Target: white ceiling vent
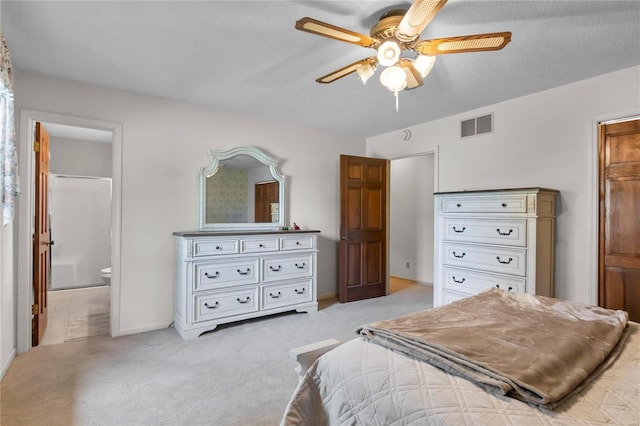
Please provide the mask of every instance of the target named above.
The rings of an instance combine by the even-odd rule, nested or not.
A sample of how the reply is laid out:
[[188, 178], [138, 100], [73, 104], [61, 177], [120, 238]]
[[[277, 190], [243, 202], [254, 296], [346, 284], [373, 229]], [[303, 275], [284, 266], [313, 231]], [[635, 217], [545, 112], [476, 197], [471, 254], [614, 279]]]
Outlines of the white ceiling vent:
[[462, 121], [460, 130], [461, 138], [464, 138], [477, 135], [489, 133], [493, 133], [493, 114], [490, 114], [482, 116]]

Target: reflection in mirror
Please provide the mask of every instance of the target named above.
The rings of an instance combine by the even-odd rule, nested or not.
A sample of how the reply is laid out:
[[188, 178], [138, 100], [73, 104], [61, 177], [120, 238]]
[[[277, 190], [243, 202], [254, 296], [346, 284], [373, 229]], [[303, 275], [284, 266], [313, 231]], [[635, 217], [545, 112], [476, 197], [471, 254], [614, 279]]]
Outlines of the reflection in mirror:
[[200, 230], [227, 229], [277, 229], [284, 225], [284, 178], [277, 170], [277, 162], [255, 147], [241, 147], [226, 151], [210, 151], [210, 165], [200, 171], [200, 180], [198, 225]]

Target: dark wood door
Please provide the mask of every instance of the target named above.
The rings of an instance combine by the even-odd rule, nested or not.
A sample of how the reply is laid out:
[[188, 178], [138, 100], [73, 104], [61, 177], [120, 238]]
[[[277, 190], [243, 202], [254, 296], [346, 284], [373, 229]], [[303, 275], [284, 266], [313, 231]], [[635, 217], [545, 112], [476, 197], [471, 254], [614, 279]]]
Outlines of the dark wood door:
[[35, 154], [35, 215], [33, 245], [33, 291], [34, 295], [32, 337], [32, 346], [37, 346], [42, 338], [47, 326], [47, 293], [50, 274], [50, 247], [53, 243], [50, 239], [50, 226], [48, 210], [49, 162], [49, 135], [41, 123], [36, 123], [34, 148]]
[[599, 305], [609, 308], [627, 310], [632, 321], [640, 321], [640, 120], [600, 125], [599, 152], [600, 173], [599, 262]]
[[274, 182], [259, 183], [255, 185], [255, 223], [273, 222], [271, 207], [271, 203], [279, 203], [279, 183], [274, 181]]
[[389, 160], [340, 155], [340, 194], [341, 198], [340, 217], [341, 218], [339, 252], [339, 302], [347, 302], [382, 296], [386, 294], [386, 273], [387, 193], [389, 164]]

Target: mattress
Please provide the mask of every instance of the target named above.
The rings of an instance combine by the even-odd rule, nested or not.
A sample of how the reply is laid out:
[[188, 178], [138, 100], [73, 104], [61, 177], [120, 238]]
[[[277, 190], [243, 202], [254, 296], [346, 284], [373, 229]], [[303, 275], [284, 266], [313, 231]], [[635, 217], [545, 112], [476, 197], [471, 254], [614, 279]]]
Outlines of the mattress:
[[302, 379], [287, 406], [281, 424], [286, 425], [599, 425], [607, 424], [624, 425], [640, 425], [640, 325], [630, 321], [628, 338], [617, 360], [595, 378], [578, 393], [574, 394], [553, 410], [547, 409], [509, 397], [488, 393], [470, 381], [458, 376], [448, 374], [438, 368], [360, 338], [353, 339], [322, 356], [310, 368]]

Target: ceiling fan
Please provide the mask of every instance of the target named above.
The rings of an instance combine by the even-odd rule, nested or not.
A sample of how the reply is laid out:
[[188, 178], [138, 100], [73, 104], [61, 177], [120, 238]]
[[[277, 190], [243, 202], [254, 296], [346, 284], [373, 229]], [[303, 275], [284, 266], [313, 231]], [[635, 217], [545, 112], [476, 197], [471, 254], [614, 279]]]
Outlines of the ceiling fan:
[[457, 53], [499, 50], [505, 47], [511, 40], [511, 32], [491, 33], [423, 40], [417, 38], [448, 0], [414, 0], [408, 10], [393, 9], [385, 13], [371, 29], [369, 36], [355, 32], [307, 17], [302, 18], [296, 22], [295, 29], [377, 50], [377, 54], [350, 64], [317, 79], [317, 83], [331, 83], [356, 71], [364, 83], [374, 74], [378, 65], [387, 67], [380, 75], [381, 83], [396, 95], [396, 110], [398, 109], [397, 98], [399, 91], [419, 87], [434, 65], [436, 55]]

